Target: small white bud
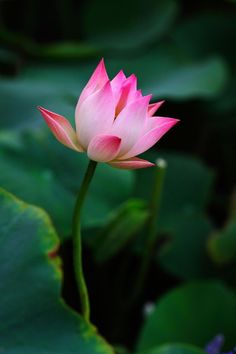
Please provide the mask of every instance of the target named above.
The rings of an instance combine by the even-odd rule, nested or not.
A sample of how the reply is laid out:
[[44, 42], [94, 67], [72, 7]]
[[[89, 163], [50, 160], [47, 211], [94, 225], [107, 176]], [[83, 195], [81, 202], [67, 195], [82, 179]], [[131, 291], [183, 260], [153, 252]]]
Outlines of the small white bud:
[[153, 313], [155, 308], [155, 304], [152, 302], [146, 302], [148, 303], [144, 304], [143, 311], [144, 317], [148, 317], [149, 316]]
[[161, 158], [158, 158], [156, 161], [157, 168], [158, 167], [164, 169], [167, 167], [167, 163], [165, 159]]

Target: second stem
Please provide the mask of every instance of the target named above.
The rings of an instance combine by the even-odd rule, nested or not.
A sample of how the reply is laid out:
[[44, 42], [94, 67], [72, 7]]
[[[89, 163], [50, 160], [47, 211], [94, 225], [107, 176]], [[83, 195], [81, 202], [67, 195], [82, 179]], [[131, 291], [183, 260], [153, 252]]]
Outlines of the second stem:
[[138, 298], [143, 288], [145, 281], [153, 255], [155, 251], [155, 244], [157, 240], [157, 222], [161, 201], [162, 194], [164, 183], [166, 168], [167, 167], [165, 159], [158, 159], [156, 163], [154, 174], [154, 180], [152, 194], [149, 207], [150, 215], [147, 225], [147, 233], [144, 247], [143, 256], [141, 263], [140, 270], [138, 276], [135, 290], [134, 294], [134, 298]]

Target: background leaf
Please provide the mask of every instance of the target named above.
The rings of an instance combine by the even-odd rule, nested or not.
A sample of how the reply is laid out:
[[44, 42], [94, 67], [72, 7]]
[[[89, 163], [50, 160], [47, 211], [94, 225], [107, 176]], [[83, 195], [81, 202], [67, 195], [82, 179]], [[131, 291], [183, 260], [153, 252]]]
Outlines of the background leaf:
[[213, 266], [207, 254], [207, 242], [209, 235], [212, 231], [212, 226], [210, 221], [204, 216], [196, 214], [191, 216], [181, 217], [177, 226], [173, 229], [171, 233], [167, 234], [167, 239], [165, 244], [160, 249], [157, 256], [158, 259], [163, 268], [172, 274], [184, 279], [190, 279], [210, 276], [213, 272]]
[[213, 338], [220, 333], [224, 333], [226, 340], [226, 344], [229, 349], [235, 345], [235, 336], [236, 320], [235, 316], [236, 306], [236, 295], [221, 283], [214, 281], [207, 281], [205, 282], [198, 282], [184, 285], [174, 290], [163, 296], [161, 300], [158, 302], [154, 311], [147, 319], [141, 331], [138, 347], [140, 351], [149, 349], [155, 346], [169, 342], [186, 342], [203, 347]]
[[142, 228], [147, 220], [149, 214], [147, 208], [146, 204], [141, 200], [130, 200], [125, 203], [113, 213], [109, 219], [106, 224], [96, 235], [90, 242], [92, 245], [93, 251], [95, 255], [95, 260], [99, 262], [104, 262], [111, 258], [127, 245], [132, 239]]
[[[159, 1], [149, 0], [145, 3], [140, 2], [138, 3], [132, 0], [128, 2], [123, 0], [118, 3], [112, 3], [107, 0], [103, 0], [99, 2], [92, 0], [88, 0], [85, 5], [82, 20], [87, 38], [92, 42], [98, 43], [105, 47], [119, 49], [131, 49], [143, 45], [148, 42], [158, 39], [170, 28], [177, 14], [178, 4], [175, 0]], [[133, 16], [129, 16], [131, 12]], [[108, 27], [110, 31], [106, 31]]]
[[222, 265], [230, 263], [236, 262], [236, 221], [231, 221], [222, 230], [214, 232], [209, 239], [208, 244], [208, 250], [211, 257], [214, 262], [219, 265]]
[[117, 71], [122, 67], [128, 74], [135, 73], [139, 79], [139, 86], [145, 94], [152, 92], [154, 98], [161, 99], [166, 98], [178, 100], [196, 98], [211, 98], [220, 93], [226, 86], [228, 78], [228, 68], [227, 63], [218, 56], [213, 56], [206, 59], [200, 59], [192, 58], [189, 53], [174, 45], [174, 43], [160, 44], [158, 47], [136, 57], [112, 60], [108, 61], [108, 67], [111, 67], [112, 73]]

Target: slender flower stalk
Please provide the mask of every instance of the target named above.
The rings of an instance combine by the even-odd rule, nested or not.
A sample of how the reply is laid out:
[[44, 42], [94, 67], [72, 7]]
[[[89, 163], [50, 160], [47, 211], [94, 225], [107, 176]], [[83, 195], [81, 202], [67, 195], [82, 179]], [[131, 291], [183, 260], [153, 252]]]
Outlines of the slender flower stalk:
[[81, 306], [82, 314], [85, 320], [89, 323], [90, 317], [90, 308], [89, 297], [83, 271], [82, 252], [81, 227], [81, 213], [82, 209], [85, 199], [87, 191], [95, 171], [97, 164], [97, 162], [90, 160], [88, 167], [86, 172], [80, 189], [78, 195], [75, 206], [73, 220], [73, 253], [74, 267], [77, 286], [80, 297]]

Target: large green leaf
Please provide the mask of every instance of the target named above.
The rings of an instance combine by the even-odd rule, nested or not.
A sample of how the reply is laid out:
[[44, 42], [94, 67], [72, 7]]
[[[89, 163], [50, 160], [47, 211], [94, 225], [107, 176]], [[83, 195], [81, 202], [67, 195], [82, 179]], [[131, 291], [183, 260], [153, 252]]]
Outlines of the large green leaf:
[[154, 311], [147, 319], [143, 326], [138, 344], [138, 350], [143, 351], [161, 344], [172, 342], [184, 342], [203, 347], [217, 334], [222, 333], [226, 339], [226, 344], [228, 348], [235, 346], [236, 310], [236, 294], [222, 284], [216, 281], [205, 281], [188, 284], [180, 287], [163, 296], [158, 302]]
[[97, 335], [95, 328], [85, 323], [80, 316], [68, 308], [60, 298], [61, 272], [58, 267], [58, 262], [50, 258], [49, 254], [58, 247], [58, 239], [47, 215], [44, 211], [36, 207], [25, 204], [1, 189], [0, 196], [0, 279], [0, 291], [1, 295], [0, 308], [0, 343], [1, 352], [8, 354], [73, 354], [77, 353], [86, 354], [112, 354], [113, 350], [102, 338]]
[[184, 344], [167, 344], [165, 345], [153, 348], [149, 350], [145, 350], [141, 352], [138, 352], [138, 354], [202, 354], [206, 353], [202, 350], [196, 347]]

